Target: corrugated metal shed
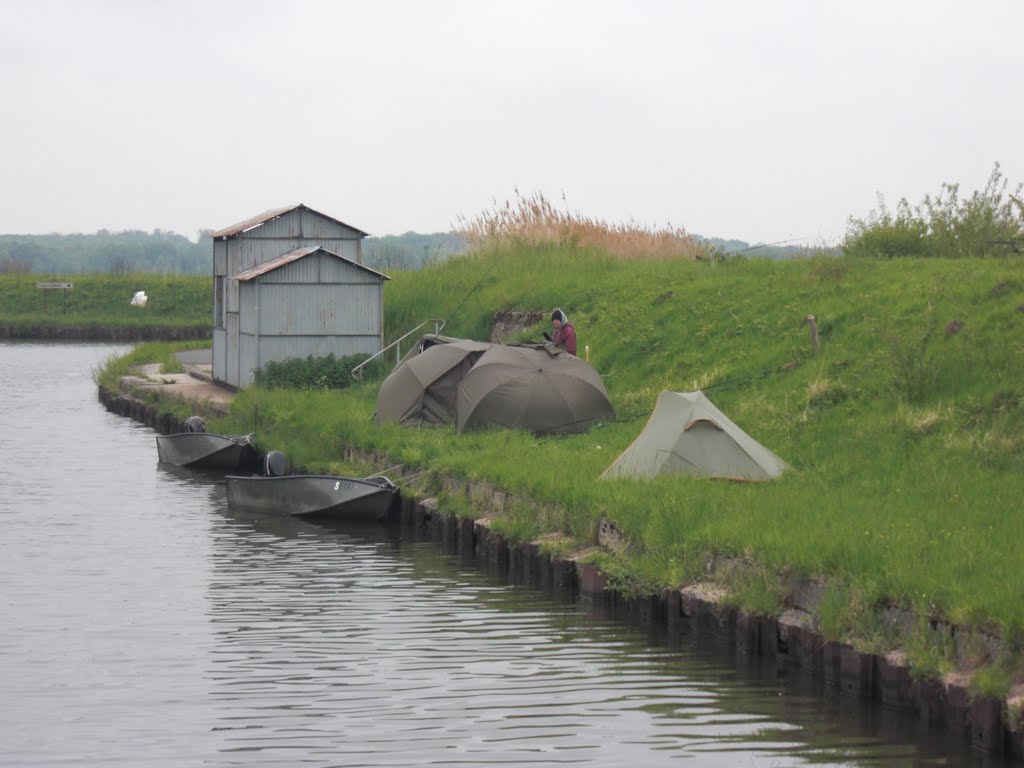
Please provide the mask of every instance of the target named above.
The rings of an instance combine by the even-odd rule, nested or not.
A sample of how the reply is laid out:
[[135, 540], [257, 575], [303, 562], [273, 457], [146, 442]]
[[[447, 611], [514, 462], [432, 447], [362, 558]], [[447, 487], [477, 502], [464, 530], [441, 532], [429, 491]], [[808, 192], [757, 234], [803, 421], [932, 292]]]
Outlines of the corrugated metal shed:
[[340, 357], [358, 353], [374, 354], [381, 348], [383, 329], [383, 282], [390, 278], [361, 264], [361, 240], [367, 233], [301, 204], [264, 212], [213, 233], [213, 375], [216, 380], [241, 388], [252, 382], [253, 372], [271, 360], [331, 354]]

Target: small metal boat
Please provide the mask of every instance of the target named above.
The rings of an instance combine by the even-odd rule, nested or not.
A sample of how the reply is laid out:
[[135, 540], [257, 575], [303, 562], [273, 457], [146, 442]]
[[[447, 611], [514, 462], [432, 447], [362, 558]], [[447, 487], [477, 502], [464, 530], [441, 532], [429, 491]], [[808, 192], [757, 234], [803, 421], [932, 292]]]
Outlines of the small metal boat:
[[263, 458], [264, 474], [249, 476], [228, 475], [225, 477], [228, 506], [295, 516], [328, 516], [352, 522], [369, 522], [386, 520], [393, 501], [398, 492], [397, 486], [387, 477], [380, 475], [360, 479], [334, 475], [282, 474], [284, 466], [283, 456], [275, 450]]
[[207, 433], [201, 418], [194, 416], [185, 421], [186, 432], [168, 435], [160, 435], [156, 437], [159, 461], [188, 468], [236, 471], [259, 466], [260, 456], [253, 442], [254, 434], [231, 436]]

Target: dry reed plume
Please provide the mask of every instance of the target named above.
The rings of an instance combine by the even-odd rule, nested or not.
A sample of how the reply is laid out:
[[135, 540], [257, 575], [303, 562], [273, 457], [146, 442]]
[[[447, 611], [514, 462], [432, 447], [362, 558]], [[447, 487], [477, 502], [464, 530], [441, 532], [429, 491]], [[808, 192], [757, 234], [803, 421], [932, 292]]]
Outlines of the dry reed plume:
[[515, 204], [508, 201], [502, 206], [487, 210], [468, 220], [460, 216], [456, 230], [467, 239], [474, 251], [515, 243], [533, 245], [550, 244], [601, 249], [621, 260], [654, 260], [697, 259], [711, 256], [708, 247], [696, 242], [681, 228], [654, 228], [640, 225], [632, 221], [622, 224], [612, 224], [576, 213], [558, 210], [539, 192], [524, 197], [516, 190]]

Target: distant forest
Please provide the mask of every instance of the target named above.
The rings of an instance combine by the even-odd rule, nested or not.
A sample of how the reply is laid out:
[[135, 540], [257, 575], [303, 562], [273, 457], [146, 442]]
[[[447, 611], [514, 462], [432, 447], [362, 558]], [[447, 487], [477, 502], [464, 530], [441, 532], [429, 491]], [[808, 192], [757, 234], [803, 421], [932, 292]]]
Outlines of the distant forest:
[[48, 274], [149, 272], [171, 274], [206, 274], [212, 272], [212, 244], [207, 233], [196, 243], [181, 235], [160, 230], [149, 233], [141, 231], [112, 232], [101, 230], [94, 234], [0, 235], [0, 273], [37, 273]]
[[835, 249], [781, 244], [751, 244], [745, 241], [733, 239], [709, 238], [698, 235], [692, 235], [696, 240], [709, 244], [720, 252], [729, 255], [737, 255], [775, 259], [787, 259]]
[[[212, 244], [209, 230], [202, 233], [198, 243], [176, 233], [160, 230], [111, 232], [102, 230], [91, 234], [0, 235], [0, 274], [19, 273], [59, 275], [81, 273], [125, 274], [138, 272], [168, 274], [212, 274]], [[363, 261], [367, 266], [381, 271], [414, 270], [465, 252], [466, 241], [455, 232], [426, 234], [408, 232], [404, 234], [365, 238], [362, 244]], [[806, 252], [805, 248], [794, 246], [751, 245], [743, 241], [701, 237], [695, 234], [696, 239], [709, 243], [727, 255], [736, 254], [772, 258], [788, 258]]]
[[[204, 231], [197, 243], [176, 233], [159, 230], [112, 232], [103, 230], [90, 234], [0, 235], [0, 274], [18, 273], [41, 274], [108, 273], [212, 274], [212, 230]], [[362, 243], [363, 262], [369, 267], [380, 270], [416, 270], [433, 261], [440, 261], [465, 250], [465, 242], [455, 233], [424, 234], [409, 232], [404, 234], [365, 238]]]

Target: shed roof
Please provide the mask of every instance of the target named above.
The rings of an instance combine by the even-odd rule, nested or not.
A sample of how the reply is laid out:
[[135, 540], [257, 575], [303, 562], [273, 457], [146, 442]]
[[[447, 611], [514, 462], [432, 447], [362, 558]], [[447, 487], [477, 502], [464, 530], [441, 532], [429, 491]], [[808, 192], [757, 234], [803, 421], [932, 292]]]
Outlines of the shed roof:
[[236, 274], [233, 278], [240, 281], [248, 281], [284, 266], [295, 261], [310, 255], [318, 251], [379, 277], [383, 280], [390, 280], [391, 278], [384, 274], [358, 263], [317, 245], [300, 248], [289, 252]]
[[310, 208], [304, 204], [299, 204], [277, 209], [269, 210], [263, 213], [212, 233], [211, 238], [232, 237], [241, 234], [298, 209], [303, 209], [341, 225], [358, 233], [363, 236], [368, 236], [368, 233], [332, 217]]

